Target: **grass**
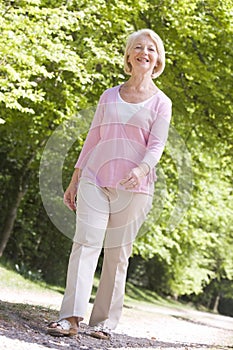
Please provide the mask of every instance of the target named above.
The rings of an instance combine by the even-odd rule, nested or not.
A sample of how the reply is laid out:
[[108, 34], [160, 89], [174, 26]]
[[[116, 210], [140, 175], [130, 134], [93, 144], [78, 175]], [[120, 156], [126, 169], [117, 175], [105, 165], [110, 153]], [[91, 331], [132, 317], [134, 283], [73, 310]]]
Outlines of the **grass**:
[[[0, 317], [6, 328], [5, 331], [11, 333], [17, 326], [17, 339], [25, 340], [25, 324], [29, 324], [31, 329], [36, 330], [36, 342], [45, 345], [45, 339], [43, 335], [40, 340], [38, 330], [44, 330], [45, 322], [57, 318], [61, 298], [64, 291], [61, 287], [52, 286], [40, 281], [32, 281], [22, 276], [10, 266], [0, 263], [0, 297], [4, 296], [5, 301], [0, 302]], [[146, 317], [150, 317], [150, 311], [151, 305], [161, 306], [165, 306], [184, 310], [184, 308], [191, 308], [190, 305], [184, 305], [175, 301], [162, 298], [155, 293], [144, 289], [135, 287], [133, 284], [127, 283], [126, 291], [125, 306], [133, 307], [136, 306], [137, 315], [139, 315], [137, 309], [139, 309], [140, 315], [145, 315], [146, 311]], [[31, 298], [29, 303], [20, 300], [16, 301], [10, 301], [10, 292], [25, 295]], [[98, 278], [95, 278], [92, 299], [98, 286]], [[51, 303], [59, 296], [59, 304], [54, 307]], [[209, 347], [209, 350], [216, 350], [216, 347]], [[43, 296], [47, 296], [46, 297], [43, 303]], [[138, 306], [142, 304], [142, 310]], [[144, 310], [144, 303], [147, 306]], [[30, 334], [33, 340], [33, 333]], [[189, 320], [185, 318], [184, 321]], [[128, 312], [131, 314], [131, 310]]]
[[33, 294], [33, 291], [40, 291], [47, 290], [47, 289], [62, 293], [64, 291], [61, 287], [49, 285], [44, 282], [40, 281], [31, 281], [31, 280], [24, 277], [11, 267], [4, 264], [4, 265], [0, 263], [0, 289], [5, 289], [9, 288], [13, 291], [16, 290], [20, 290], [31, 291]]
[[[0, 289], [6, 296], [9, 291], [14, 293], [28, 293], [33, 296], [33, 295], [44, 294], [49, 294], [51, 298], [63, 294], [64, 288], [47, 284], [41, 281], [33, 281], [20, 275], [16, 270], [13, 270], [12, 266], [7, 266], [7, 264], [0, 264]], [[190, 308], [190, 305], [184, 305], [176, 301], [169, 299], [163, 298], [154, 292], [147, 290], [143, 288], [139, 288], [130, 283], [127, 283], [126, 287], [125, 304], [131, 306], [139, 303], [152, 304], [159, 306], [181, 307], [183, 308], [185, 307]], [[100, 280], [95, 276], [92, 293], [91, 300], [93, 302], [95, 295], [99, 281]]]

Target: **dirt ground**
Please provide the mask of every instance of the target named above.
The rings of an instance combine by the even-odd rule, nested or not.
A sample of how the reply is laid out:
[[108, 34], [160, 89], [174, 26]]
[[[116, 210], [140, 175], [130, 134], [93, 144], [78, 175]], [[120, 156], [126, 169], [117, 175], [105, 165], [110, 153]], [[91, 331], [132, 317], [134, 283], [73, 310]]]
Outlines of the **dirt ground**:
[[57, 319], [59, 306], [62, 298], [62, 294], [51, 292], [30, 294], [30, 291], [12, 292], [1, 288], [0, 293], [0, 349], [13, 350], [65, 349], [102, 350], [162, 349], [171, 350], [195, 350], [199, 349], [218, 350], [228, 350], [233, 349], [233, 318], [184, 308], [172, 307], [163, 307], [140, 302], [126, 302], [119, 326], [108, 341], [94, 339], [90, 335], [90, 328], [86, 325], [91, 308], [90, 304], [87, 317], [81, 325], [79, 336], [71, 337], [53, 337], [46, 334], [46, 326], [49, 321]]

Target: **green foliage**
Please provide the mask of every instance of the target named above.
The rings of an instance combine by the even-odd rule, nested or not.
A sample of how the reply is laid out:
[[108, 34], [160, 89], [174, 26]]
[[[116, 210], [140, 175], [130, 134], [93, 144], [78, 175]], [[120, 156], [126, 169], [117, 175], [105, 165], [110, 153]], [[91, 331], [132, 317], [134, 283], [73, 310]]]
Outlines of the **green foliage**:
[[[213, 280], [233, 280], [232, 228], [233, 204], [232, 197], [232, 104], [231, 83], [232, 61], [232, 17], [233, 9], [231, 0], [219, 1], [214, 0], [140, 1], [71, 0], [67, 1], [37, 0], [17, 1], [0, 1], [1, 20], [0, 55], [0, 145], [1, 189], [0, 193], [1, 213], [0, 223], [2, 228], [15, 202], [15, 195], [24, 189], [25, 195], [19, 207], [16, 223], [6, 251], [7, 255], [20, 266], [35, 273], [41, 270], [41, 276], [51, 282], [64, 283], [66, 266], [71, 242], [61, 235], [51, 223], [42, 207], [38, 183], [38, 171], [43, 147], [58, 125], [73, 118], [80, 111], [96, 104], [100, 95], [106, 88], [120, 83], [125, 80], [123, 69], [123, 50], [127, 35], [136, 29], [148, 27], [158, 32], [164, 41], [167, 55], [166, 71], [156, 83], [173, 100], [173, 112], [172, 125], [178, 136], [171, 132], [165, 153], [158, 168], [159, 179], [156, 184], [153, 208], [134, 247], [135, 261], [140, 262], [138, 268], [132, 259], [131, 279], [136, 283], [140, 282], [134, 277], [139, 273], [144, 284], [159, 293], [176, 295], [199, 294]], [[80, 134], [77, 141], [69, 151], [63, 167], [64, 188], [68, 183], [74, 164], [85, 138], [85, 133]], [[188, 168], [189, 160], [187, 151], [191, 154], [192, 169]], [[179, 136], [185, 144], [187, 152], [179, 141]], [[80, 123], [80, 131], [86, 123]], [[69, 136], [64, 130], [64, 139]], [[193, 195], [189, 204], [191, 190]]]
[[[179, 188], [177, 177], [177, 171], [167, 153], [163, 158], [161, 164], [164, 171], [168, 190], [159, 182], [156, 186], [159, 195], [162, 200], [155, 196], [153, 209], [147, 221], [142, 230], [141, 236], [135, 247], [135, 254], [141, 254], [144, 258], [151, 259], [156, 256], [159, 261], [153, 260], [156, 268], [161, 269], [161, 265], [166, 272], [165, 285], [160, 281], [159, 289], [163, 285], [163, 291], [177, 295], [193, 293], [200, 293], [213, 277], [232, 279], [233, 256], [231, 250], [233, 239], [231, 230], [233, 209], [232, 204], [232, 98], [231, 93], [232, 48], [230, 44], [232, 36], [232, 3], [228, 1], [178, 1], [174, 2], [164, 1], [159, 4], [155, 1], [151, 1], [148, 10], [140, 16], [152, 29], [157, 30], [164, 39], [167, 52], [167, 68], [163, 76], [161, 84], [173, 101], [173, 124], [184, 140], [192, 158], [193, 183], [192, 202], [181, 224], [172, 231], [167, 230], [167, 225], [172, 209], [176, 204]], [[150, 275], [151, 283], [156, 286], [156, 273]], [[152, 15], [156, 9], [156, 18]], [[160, 215], [162, 205], [164, 212]]]

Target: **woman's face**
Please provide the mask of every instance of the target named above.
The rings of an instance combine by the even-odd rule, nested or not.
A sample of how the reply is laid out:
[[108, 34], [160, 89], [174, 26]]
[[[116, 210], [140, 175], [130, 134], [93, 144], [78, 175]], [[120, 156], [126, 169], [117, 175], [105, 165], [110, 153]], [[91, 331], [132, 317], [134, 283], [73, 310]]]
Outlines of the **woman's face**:
[[151, 72], [152, 75], [154, 68], [155, 67], [157, 63], [158, 55], [156, 45], [152, 39], [148, 36], [146, 35], [142, 35], [136, 39], [129, 53], [128, 62], [131, 64], [132, 68], [131, 72], [132, 74], [137, 72], [146, 73]]

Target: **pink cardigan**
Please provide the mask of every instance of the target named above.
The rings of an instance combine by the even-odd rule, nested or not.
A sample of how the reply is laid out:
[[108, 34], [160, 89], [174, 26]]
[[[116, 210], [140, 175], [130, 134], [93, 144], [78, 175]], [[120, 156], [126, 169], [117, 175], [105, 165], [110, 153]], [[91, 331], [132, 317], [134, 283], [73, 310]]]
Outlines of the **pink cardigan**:
[[83, 147], [75, 167], [82, 169], [82, 178], [86, 178], [99, 186], [113, 188], [126, 189], [119, 183], [133, 168], [144, 162], [148, 164], [151, 170], [149, 174], [143, 180], [139, 186], [129, 191], [142, 193], [153, 194], [154, 184], [156, 180], [155, 167], [162, 155], [168, 135], [169, 125], [171, 117], [171, 100], [160, 90], [151, 98], [145, 101], [144, 106], [139, 104], [136, 112], [125, 122], [121, 118], [117, 108], [119, 101], [118, 96], [120, 85], [118, 85], [105, 91], [101, 96], [89, 131]]

